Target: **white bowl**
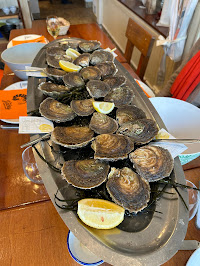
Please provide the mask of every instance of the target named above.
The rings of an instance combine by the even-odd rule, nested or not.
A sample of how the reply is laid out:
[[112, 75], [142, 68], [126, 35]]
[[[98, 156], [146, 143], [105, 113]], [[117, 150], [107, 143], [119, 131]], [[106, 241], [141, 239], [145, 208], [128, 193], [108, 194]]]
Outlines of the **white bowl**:
[[[154, 106], [164, 123], [169, 133], [173, 135], [175, 138], [186, 139], [200, 139], [200, 109], [193, 105], [187, 102], [173, 98], [165, 97], [155, 97], [149, 99]], [[193, 144], [184, 144], [189, 148], [181, 154], [179, 156], [182, 165], [187, 163], [200, 156], [200, 145], [198, 142]]]
[[0, 55], [2, 59], [15, 74], [18, 77], [23, 80], [27, 80], [29, 78], [28, 77], [25, 72], [15, 70], [25, 70], [26, 65], [27, 66], [31, 66], [34, 59], [36, 55], [37, 55], [41, 48], [42, 48], [47, 44], [41, 43], [26, 43], [18, 45], [17, 45], [7, 49]]
[[3, 9], [2, 7], [3, 12], [7, 15], [10, 13], [10, 9], [8, 7], [4, 7]]
[[67, 244], [68, 250], [71, 256], [77, 263], [81, 265], [94, 266], [101, 265], [103, 262], [104, 261], [100, 259], [86, 248], [86, 247], [82, 245], [80, 241], [75, 237], [71, 231], [68, 232], [67, 240]]
[[14, 14], [16, 12], [17, 8], [16, 6], [10, 6], [9, 8], [12, 13]]

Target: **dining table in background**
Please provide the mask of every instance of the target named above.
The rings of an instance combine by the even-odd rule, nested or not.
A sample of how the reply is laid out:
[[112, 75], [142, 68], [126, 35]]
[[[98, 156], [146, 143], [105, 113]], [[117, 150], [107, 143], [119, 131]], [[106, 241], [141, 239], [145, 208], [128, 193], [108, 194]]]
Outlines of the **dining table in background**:
[[[19, 147], [30, 140], [30, 136], [25, 134], [18, 134], [18, 129], [0, 129], [0, 138], [1, 142], [0, 149], [0, 245], [0, 264], [5, 266], [10, 265], [47, 265], [72, 266], [79, 265], [71, 257], [68, 251], [66, 241], [67, 239], [68, 229], [56, 211], [48, 195], [44, 186], [35, 184], [28, 180], [24, 173], [22, 166], [22, 149]], [[66, 36], [60, 36], [57, 38], [74, 37], [89, 40], [97, 40], [101, 42], [103, 48], [115, 48], [115, 45], [104, 31], [99, 25], [95, 24], [89, 24], [71, 25], [69, 30]], [[45, 20], [37, 20], [33, 22], [32, 29], [22, 29], [12, 30], [10, 34], [10, 40], [18, 36], [26, 34], [36, 34], [45, 36], [50, 41], [54, 41], [47, 31]], [[200, 178], [200, 161], [198, 157], [196, 164], [193, 164], [185, 166], [185, 177], [198, 186]], [[168, 266], [185, 265], [193, 251], [178, 251], [176, 255], [163, 265]], [[2, 77], [1, 89], [5, 89], [8, 86], [21, 80], [15, 76], [9, 68], [5, 66], [3, 79]], [[187, 233], [185, 239], [200, 241], [200, 231], [195, 228], [195, 218], [189, 222]], [[138, 78], [134, 71], [129, 65], [121, 52], [117, 48], [117, 59], [129, 72], [134, 78]], [[101, 265], [110, 265], [106, 262]], [[1, 125], [7, 124], [1, 121]]]

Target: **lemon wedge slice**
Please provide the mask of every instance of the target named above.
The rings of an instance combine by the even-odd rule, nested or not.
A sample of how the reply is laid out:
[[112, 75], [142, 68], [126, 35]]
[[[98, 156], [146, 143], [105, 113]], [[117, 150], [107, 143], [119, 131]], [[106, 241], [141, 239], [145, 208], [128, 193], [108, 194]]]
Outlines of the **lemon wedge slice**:
[[101, 229], [109, 229], [113, 228], [117, 226], [122, 222], [124, 218], [124, 214], [125, 210], [121, 207], [116, 204], [106, 200], [99, 199], [85, 198], [87, 199], [83, 199], [78, 202], [78, 209], [77, 213], [80, 219], [86, 224], [94, 228]]
[[103, 102], [93, 101], [93, 105], [94, 109], [100, 113], [107, 114], [111, 112], [114, 108], [115, 107], [114, 103], [110, 102]]
[[77, 72], [83, 67], [74, 64], [68, 61], [60, 60], [59, 63], [60, 67], [67, 72]]
[[69, 47], [66, 51], [66, 55], [70, 56], [74, 61], [80, 54], [77, 50], [70, 48]]

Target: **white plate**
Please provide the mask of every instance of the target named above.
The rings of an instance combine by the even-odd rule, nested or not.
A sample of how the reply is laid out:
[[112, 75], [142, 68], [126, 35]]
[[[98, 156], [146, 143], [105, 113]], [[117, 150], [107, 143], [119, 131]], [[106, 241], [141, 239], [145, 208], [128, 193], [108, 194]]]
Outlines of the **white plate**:
[[140, 85], [147, 94], [151, 97], [155, 97], [155, 94], [153, 92], [146, 84], [139, 80], [135, 79]]
[[[14, 38], [13, 39], [13, 40], [18, 41], [33, 40], [37, 38], [41, 37], [41, 35], [31, 34], [27, 34], [29, 35], [24, 35], [18, 36]], [[12, 40], [8, 43], [7, 48], [9, 48], [13, 46], [12, 41]], [[46, 43], [48, 43], [48, 40], [46, 40]]]
[[71, 231], [69, 231], [67, 238], [67, 244], [68, 250], [70, 254], [75, 261], [81, 265], [94, 266], [95, 266], [99, 265], [103, 263], [103, 260], [101, 260], [95, 255], [91, 252], [84, 246], [81, 244], [79, 240], [75, 237]]
[[[26, 89], [27, 87], [28, 82], [26, 81], [22, 81], [18, 82], [15, 82], [17, 83], [12, 84], [3, 90], [15, 90], [22, 89]], [[19, 119], [1, 119], [1, 121], [12, 124], [17, 124], [19, 123]]]
[[200, 264], [200, 248], [197, 249], [197, 250], [193, 252], [193, 253], [189, 259], [186, 265], [187, 266], [199, 266]]
[[[173, 135], [175, 138], [196, 139], [200, 139], [200, 109], [193, 105], [187, 102], [178, 99], [167, 97], [155, 97], [149, 99], [159, 114], [164, 123], [167, 128], [169, 133]], [[200, 144], [197, 143], [193, 144], [187, 144], [188, 149], [182, 153], [186, 154], [192, 154], [200, 152]]]

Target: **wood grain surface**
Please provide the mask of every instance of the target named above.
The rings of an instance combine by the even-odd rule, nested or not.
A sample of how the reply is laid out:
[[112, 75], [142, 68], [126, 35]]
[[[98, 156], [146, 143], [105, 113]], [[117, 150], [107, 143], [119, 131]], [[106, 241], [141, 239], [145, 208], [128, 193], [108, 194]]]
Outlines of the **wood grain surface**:
[[[35, 185], [28, 180], [23, 172], [21, 155], [23, 150], [19, 146], [30, 140], [28, 135], [20, 135], [17, 130], [10, 130], [0, 129], [0, 137], [1, 141], [0, 152], [0, 218], [1, 225], [0, 230], [0, 265], [12, 265], [16, 266], [39, 265], [52, 266], [56, 265], [63, 266], [61, 265], [73, 266], [78, 265], [70, 256], [67, 249], [66, 238], [67, 240], [68, 229], [56, 211], [51, 202], [43, 185]], [[103, 46], [113, 48], [114, 46], [102, 30], [95, 24], [76, 25], [71, 26], [68, 36], [88, 39], [96, 39], [101, 41]], [[11, 31], [10, 39], [19, 35], [34, 33], [43, 35], [51, 41], [52, 39], [46, 30], [46, 26], [44, 21], [34, 21], [32, 29], [24, 29]], [[164, 264], [166, 266], [176, 266], [174, 265], [184, 266], [189, 258], [193, 251], [179, 251], [174, 257]], [[200, 179], [200, 167], [196, 166], [185, 171], [186, 179], [190, 180], [198, 187]], [[200, 241], [200, 231], [195, 228], [195, 217], [189, 224], [186, 239], [195, 239]], [[16, 77], [8, 74], [10, 70], [6, 66], [4, 77], [2, 81], [4, 88], [15, 81]], [[124, 62], [123, 65], [136, 79], [137, 77], [128, 64]], [[123, 57], [119, 56], [118, 59], [123, 61]], [[107, 266], [110, 264], [104, 263], [103, 266]]]

